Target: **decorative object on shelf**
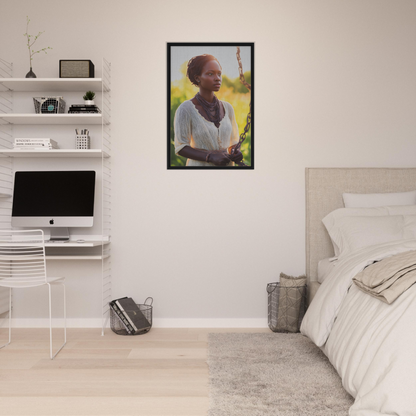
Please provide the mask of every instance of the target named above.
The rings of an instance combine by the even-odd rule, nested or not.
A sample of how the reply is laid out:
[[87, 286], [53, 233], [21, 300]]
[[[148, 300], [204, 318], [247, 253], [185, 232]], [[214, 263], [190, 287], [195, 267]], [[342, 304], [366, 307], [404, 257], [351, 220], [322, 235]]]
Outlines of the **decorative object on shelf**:
[[86, 129], [82, 130], [80, 135], [78, 129], [75, 130], [76, 134], [76, 149], [90, 149], [90, 141], [89, 130]]
[[56, 141], [52, 139], [48, 138], [14, 138], [14, 149], [19, 150], [27, 151], [28, 150], [47, 150], [58, 149], [58, 145]]
[[33, 97], [35, 109], [35, 113], [50, 114], [64, 113], [66, 104], [62, 96], [48, 96], [44, 97]]
[[40, 35], [44, 33], [44, 31], [39, 33], [35, 36], [28, 34], [28, 28], [30, 20], [27, 15], [27, 24], [26, 33], [23, 35], [27, 37], [27, 46], [29, 51], [30, 65], [30, 71], [26, 74], [26, 78], [36, 78], [35, 74], [32, 70], [32, 63], [33, 55], [37, 54], [38, 53], [43, 52], [47, 53], [48, 48], [49, 49], [53, 49], [50, 47], [46, 47], [41, 49], [37, 51], [35, 51], [32, 47], [39, 37]]
[[95, 93], [92, 91], [87, 91], [83, 97], [85, 106], [86, 105], [94, 105], [94, 103]]
[[32, 71], [32, 67], [30, 67], [30, 71], [27, 73], [25, 77], [28, 78], [37, 78], [35, 73]]
[[94, 65], [91, 60], [59, 60], [59, 78], [94, 78], [95, 74], [95, 70]]

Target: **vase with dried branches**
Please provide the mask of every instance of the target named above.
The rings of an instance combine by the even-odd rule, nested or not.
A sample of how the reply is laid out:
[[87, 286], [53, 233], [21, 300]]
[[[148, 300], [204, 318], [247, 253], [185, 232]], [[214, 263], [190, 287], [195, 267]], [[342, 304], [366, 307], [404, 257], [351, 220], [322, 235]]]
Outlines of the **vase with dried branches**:
[[36, 78], [36, 76], [32, 70], [32, 60], [34, 55], [38, 53], [43, 52], [47, 53], [48, 48], [49, 49], [53, 49], [50, 47], [46, 47], [39, 50], [35, 51], [32, 47], [39, 37], [40, 35], [44, 33], [44, 31], [39, 33], [35, 36], [28, 34], [28, 28], [30, 20], [27, 15], [27, 25], [26, 32], [24, 35], [27, 39], [27, 45], [29, 53], [30, 71], [26, 74], [26, 78]]

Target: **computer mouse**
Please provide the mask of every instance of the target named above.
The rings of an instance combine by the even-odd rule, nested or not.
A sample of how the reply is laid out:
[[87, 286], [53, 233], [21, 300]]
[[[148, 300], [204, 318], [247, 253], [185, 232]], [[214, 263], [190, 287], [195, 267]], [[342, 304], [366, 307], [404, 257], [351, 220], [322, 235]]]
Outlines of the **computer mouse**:
[[82, 239], [78, 239], [77, 242], [78, 243], [83, 243], [86, 241]]

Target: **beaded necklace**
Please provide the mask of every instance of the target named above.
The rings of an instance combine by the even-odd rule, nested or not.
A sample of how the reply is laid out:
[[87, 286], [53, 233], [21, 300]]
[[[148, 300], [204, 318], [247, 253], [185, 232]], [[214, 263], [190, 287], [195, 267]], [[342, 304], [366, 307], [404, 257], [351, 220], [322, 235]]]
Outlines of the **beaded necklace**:
[[221, 119], [220, 118], [220, 102], [216, 96], [214, 94], [214, 98], [211, 104], [210, 102], [209, 102], [202, 97], [199, 92], [198, 92], [195, 97], [201, 106], [204, 110], [209, 120], [210, 121], [214, 123], [217, 128], [219, 128]]

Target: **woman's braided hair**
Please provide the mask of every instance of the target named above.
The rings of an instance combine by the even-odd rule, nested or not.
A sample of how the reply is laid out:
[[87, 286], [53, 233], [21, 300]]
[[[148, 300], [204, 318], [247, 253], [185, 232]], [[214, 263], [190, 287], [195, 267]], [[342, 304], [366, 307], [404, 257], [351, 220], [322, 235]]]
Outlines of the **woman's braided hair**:
[[196, 86], [199, 86], [198, 82], [196, 81], [195, 76], [201, 75], [204, 65], [208, 62], [212, 60], [213, 60], [217, 61], [221, 68], [221, 66], [219, 62], [214, 56], [207, 54], [202, 54], [204, 55], [199, 55], [192, 58], [188, 61], [187, 68], [187, 74], [186, 74], [192, 84]]

